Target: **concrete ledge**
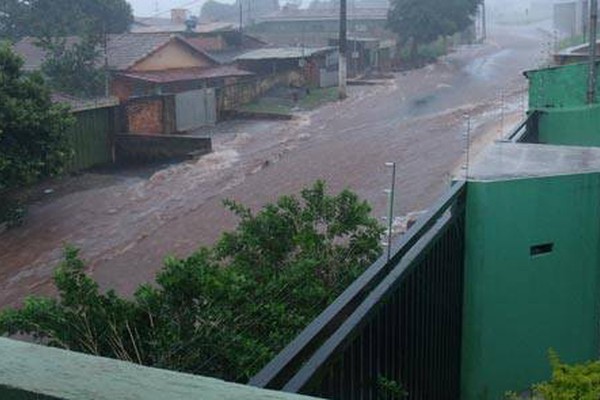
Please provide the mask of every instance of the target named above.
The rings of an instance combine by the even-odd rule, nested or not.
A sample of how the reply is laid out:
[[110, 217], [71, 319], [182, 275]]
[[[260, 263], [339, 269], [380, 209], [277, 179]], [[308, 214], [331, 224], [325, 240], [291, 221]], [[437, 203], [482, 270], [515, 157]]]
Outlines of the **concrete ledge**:
[[116, 136], [115, 144], [116, 158], [119, 163], [137, 163], [177, 159], [184, 159], [199, 156], [212, 152], [212, 141], [210, 137], [200, 137], [177, 135], [152, 135], [130, 134], [121, 134]]
[[256, 120], [291, 120], [295, 117], [293, 114], [273, 113], [263, 112], [241, 111], [235, 111], [230, 114], [231, 118], [243, 119]]
[[146, 367], [131, 363], [16, 341], [0, 337], [0, 399], [15, 399], [112, 400], [116, 399], [143, 400], [187, 400], [191, 399], [214, 400], [231, 400], [235, 399], [256, 400], [308, 400], [310, 397], [259, 389], [252, 387], [194, 375]]

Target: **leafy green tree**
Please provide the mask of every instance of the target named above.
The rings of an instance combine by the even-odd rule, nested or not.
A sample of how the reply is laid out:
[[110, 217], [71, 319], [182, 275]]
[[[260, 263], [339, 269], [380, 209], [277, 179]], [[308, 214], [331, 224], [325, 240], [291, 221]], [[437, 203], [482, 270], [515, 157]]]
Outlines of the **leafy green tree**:
[[285, 196], [254, 214], [244, 206], [231, 201], [225, 203], [240, 219], [238, 229], [224, 235], [213, 248], [203, 248], [187, 259], [168, 258], [154, 285], [141, 285], [132, 299], [121, 298], [112, 291], [102, 294], [97, 285], [85, 272], [85, 264], [74, 249], [67, 249], [65, 260], [55, 272], [55, 282], [59, 292], [58, 298], [28, 298], [21, 309], [9, 309], [0, 313], [0, 334], [26, 333], [48, 345], [165, 368], [244, 382], [254, 374], [291, 340], [380, 254], [379, 240], [383, 230], [370, 215], [370, 207], [347, 190], [335, 196], [327, 195], [324, 183], [318, 181], [314, 186], [303, 190], [300, 197]]
[[0, 4], [0, 37], [16, 40], [24, 36], [43, 37], [50, 37], [74, 35], [82, 35], [88, 33], [121, 33], [126, 31], [133, 20], [131, 5], [125, 0], [3, 0]]
[[8, 190], [32, 183], [38, 179], [60, 173], [71, 155], [71, 150], [65, 135], [65, 131], [73, 121], [64, 107], [52, 104], [49, 90], [39, 74], [26, 75], [22, 70], [23, 61], [13, 53], [7, 44], [0, 44], [0, 115], [0, 202], [6, 201], [4, 196]]
[[47, 57], [42, 66], [42, 73], [46, 76], [48, 83], [53, 90], [84, 98], [104, 95], [106, 71], [101, 66], [100, 52], [101, 38], [96, 35], [84, 35], [79, 42], [68, 45], [65, 38], [49, 38], [40, 40], [39, 46], [46, 50]]
[[476, 12], [481, 0], [392, 0], [391, 7], [388, 14], [388, 28], [397, 34], [403, 42], [411, 41], [411, 59], [417, 59], [419, 45], [430, 43], [442, 36], [448, 36], [464, 30], [469, 27]]

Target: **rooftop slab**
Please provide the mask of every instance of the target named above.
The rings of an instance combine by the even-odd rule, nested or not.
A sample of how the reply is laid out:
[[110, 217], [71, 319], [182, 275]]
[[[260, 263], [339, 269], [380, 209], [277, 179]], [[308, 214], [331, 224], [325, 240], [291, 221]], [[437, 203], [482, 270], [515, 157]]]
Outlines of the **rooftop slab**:
[[310, 397], [265, 390], [243, 385], [228, 383], [220, 380], [142, 366], [122, 361], [104, 358], [0, 338], [0, 398], [22, 399], [27, 398], [46, 399], [83, 400], [87, 399], [102, 400], [124, 399], [133, 400], [187, 400], [191, 399], [214, 400], [231, 400], [235, 399], [256, 400], [310, 400]]
[[600, 172], [600, 148], [567, 146], [561, 146], [542, 144], [508, 143], [498, 142], [487, 147], [474, 161], [469, 167], [468, 175], [470, 181], [494, 181], [568, 175]]

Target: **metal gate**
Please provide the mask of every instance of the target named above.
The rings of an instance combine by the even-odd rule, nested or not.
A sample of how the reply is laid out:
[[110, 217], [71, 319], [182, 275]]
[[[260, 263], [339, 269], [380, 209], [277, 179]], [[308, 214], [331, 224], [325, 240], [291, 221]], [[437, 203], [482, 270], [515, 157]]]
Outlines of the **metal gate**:
[[176, 114], [176, 127], [178, 132], [189, 131], [203, 126], [214, 125], [217, 119], [216, 106], [216, 97], [214, 88], [197, 90], [180, 93], [175, 96]]

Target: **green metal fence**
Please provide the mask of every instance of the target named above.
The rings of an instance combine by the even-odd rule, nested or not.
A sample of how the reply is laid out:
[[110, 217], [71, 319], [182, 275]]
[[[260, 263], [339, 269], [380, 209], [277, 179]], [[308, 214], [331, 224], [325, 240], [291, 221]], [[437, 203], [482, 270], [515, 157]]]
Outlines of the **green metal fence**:
[[113, 159], [113, 142], [115, 134], [115, 117], [116, 107], [106, 107], [75, 111], [73, 114], [75, 118], [75, 123], [69, 130], [67, 134], [71, 143], [74, 152], [74, 156], [66, 169], [69, 172], [74, 172], [90, 168], [99, 165], [112, 163]]

